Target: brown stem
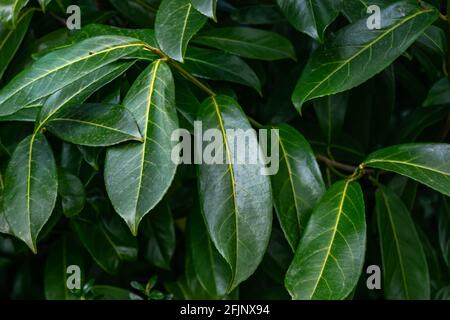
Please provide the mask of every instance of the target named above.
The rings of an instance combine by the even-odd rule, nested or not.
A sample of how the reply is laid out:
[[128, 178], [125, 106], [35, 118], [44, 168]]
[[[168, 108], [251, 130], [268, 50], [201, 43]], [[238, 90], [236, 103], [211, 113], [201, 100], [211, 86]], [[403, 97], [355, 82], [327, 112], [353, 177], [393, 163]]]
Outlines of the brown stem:
[[[328, 167], [333, 168], [339, 169], [344, 171], [353, 173], [359, 169], [359, 167], [342, 163], [328, 158], [322, 155], [317, 155], [316, 158], [321, 162], [322, 162], [328, 166]], [[373, 170], [367, 169], [363, 169], [363, 173], [366, 174], [373, 173]]]

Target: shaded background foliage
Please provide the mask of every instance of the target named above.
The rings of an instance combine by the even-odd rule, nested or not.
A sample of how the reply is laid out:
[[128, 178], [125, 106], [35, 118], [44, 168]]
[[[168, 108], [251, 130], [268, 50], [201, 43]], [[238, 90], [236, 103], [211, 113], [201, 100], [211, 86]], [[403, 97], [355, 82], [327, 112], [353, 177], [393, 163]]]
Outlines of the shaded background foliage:
[[[279, 176], [272, 178], [274, 217], [269, 243], [255, 244], [255, 251], [262, 251], [260, 263], [247, 275], [239, 273], [237, 264], [231, 271], [225, 260], [232, 265], [219, 235], [213, 233], [202, 217], [200, 206], [207, 209], [208, 185], [201, 187], [195, 165], [183, 165], [166, 169], [160, 177], [153, 173], [152, 179], [166, 179], [168, 190], [161, 190], [163, 200], [141, 212], [140, 229], [126, 218], [127, 210], [121, 210], [121, 199], [110, 200], [114, 182], [104, 178], [105, 159], [114, 157], [123, 145], [111, 149], [87, 142], [56, 121], [42, 127], [57, 163], [58, 193], [54, 210], [37, 238], [37, 255], [33, 254], [25, 243], [6, 233], [0, 236], [0, 297], [14, 299], [67, 299], [88, 298], [147, 299], [184, 298], [203, 299], [232, 298], [250, 299], [331, 298], [379, 299], [384, 298], [428, 298], [445, 299], [450, 297], [450, 255], [449, 162], [448, 133], [450, 125], [450, 87], [447, 77], [448, 23], [438, 18], [438, 11], [416, 1], [319, 1], [308, 9], [307, 1], [219, 0], [215, 16], [210, 5], [216, 1], [194, 1], [189, 17], [189, 27], [184, 37], [179, 34], [183, 6], [189, 4], [189, 0], [169, 1], [145, 0], [87, 0], [81, 1], [55, 0], [51, 1], [31, 1], [17, 15], [15, 30], [5, 22], [0, 26], [0, 46], [0, 84], [2, 91], [24, 69], [52, 52], [62, 52], [81, 41], [99, 36], [129, 36], [159, 47], [167, 55], [183, 64], [171, 63], [179, 125], [190, 130], [198, 112], [205, 117], [213, 110], [214, 99], [202, 103], [208, 96], [205, 91], [185, 79], [176, 66], [180, 65], [190, 74], [202, 79], [216, 93], [228, 96], [237, 101], [254, 126], [287, 123], [279, 128], [294, 167], [301, 158], [299, 174], [317, 177], [306, 180], [292, 176], [289, 164], [281, 164]], [[115, 126], [120, 122], [128, 129], [112, 141], [99, 140], [106, 146], [128, 140], [139, 140], [145, 129], [124, 111], [110, 106], [146, 100], [131, 88], [137, 83], [152, 83], [151, 73], [159, 80], [170, 81], [168, 66], [157, 69], [155, 52], [135, 51], [128, 60], [140, 60], [125, 66], [127, 60], [114, 61], [107, 72], [111, 79], [80, 99], [86, 114], [96, 105], [100, 113], [89, 116], [98, 120], [102, 115]], [[324, 228], [335, 221], [325, 217], [337, 207], [344, 207], [358, 227], [356, 246], [351, 242], [341, 261], [351, 270], [351, 280], [330, 276], [332, 289], [329, 295], [315, 288], [306, 294], [299, 285], [311, 265], [304, 253], [319, 247], [314, 238], [322, 230], [313, 228], [315, 223]], [[358, 31], [363, 42], [375, 33], [365, 33], [365, 5], [378, 4], [388, 18], [397, 11], [384, 9], [395, 3], [406, 10], [407, 18], [416, 14], [424, 17], [391, 37], [394, 43], [384, 42], [349, 68], [350, 77], [325, 69], [334, 49], [344, 42], [358, 41]], [[0, 182], [2, 191], [8, 164], [18, 145], [33, 132], [38, 111], [42, 120], [45, 114], [37, 103], [12, 114], [0, 114]], [[416, 160], [444, 173], [426, 177], [423, 172], [375, 164], [372, 153], [388, 146], [414, 143], [441, 143], [441, 147], [403, 150], [403, 160]], [[74, 293], [65, 288], [65, 266], [79, 264], [83, 271], [83, 290]], [[373, 264], [381, 266], [384, 273], [383, 290], [367, 290], [365, 268]], [[72, 3], [82, 7], [82, 31], [70, 31], [65, 27], [66, 9]], [[301, 221], [291, 231], [286, 229], [293, 214], [287, 206], [307, 198]], [[231, 27], [251, 27], [259, 30], [241, 31], [234, 36], [245, 43], [213, 41], [214, 37], [233, 37]], [[307, 93], [309, 83], [333, 73], [341, 77]], [[405, 259], [407, 280], [398, 280], [396, 258]], [[27, 102], [26, 94], [18, 92], [15, 105], [3, 99], [0, 110]], [[286, 180], [294, 180], [297, 193], [282, 192]], [[445, 15], [445, 1], [428, 1]], [[394, 149], [376, 156], [387, 159], [403, 149]], [[391, 246], [398, 234], [403, 241], [401, 251]], [[216, 98], [223, 110], [234, 101]], [[173, 124], [169, 116], [162, 128], [168, 130]], [[349, 175], [359, 182], [338, 182]], [[338, 192], [344, 193], [343, 202], [335, 204]], [[43, 193], [52, 188], [44, 182], [39, 187]], [[372, 159], [372, 169], [357, 169], [364, 161], [369, 168]], [[244, 46], [260, 41], [261, 49]], [[316, 22], [308, 10], [319, 11]], [[100, 25], [120, 27], [120, 31], [105, 28]], [[310, 214], [313, 227], [306, 227]], [[248, 126], [241, 113], [240, 124]], [[45, 11], [34, 9], [45, 3]], [[269, 204], [264, 207], [271, 214], [272, 208]], [[158, 8], [166, 11], [157, 17]], [[76, 117], [70, 112], [62, 117]], [[116, 211], [128, 222], [129, 228]], [[86, 79], [90, 83], [99, 78]]]

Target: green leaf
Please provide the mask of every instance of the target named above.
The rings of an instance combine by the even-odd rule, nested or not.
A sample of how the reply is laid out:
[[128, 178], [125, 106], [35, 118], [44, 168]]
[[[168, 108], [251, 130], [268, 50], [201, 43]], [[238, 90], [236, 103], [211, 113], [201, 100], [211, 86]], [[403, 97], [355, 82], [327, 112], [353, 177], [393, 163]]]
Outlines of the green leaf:
[[426, 99], [423, 103], [423, 106], [426, 107], [438, 105], [443, 105], [450, 104], [450, 86], [449, 82], [447, 78], [442, 78], [442, 79], [435, 83], [431, 89], [430, 90]]
[[337, 18], [343, 2], [342, 0], [323, 0], [319, 1], [305, 0], [277, 0], [277, 2], [283, 12], [293, 26], [298, 30], [307, 34], [316, 40], [322, 42], [326, 28]]
[[274, 204], [279, 221], [285, 235], [293, 251], [295, 251], [310, 215], [313, 208], [321, 198], [325, 191], [325, 187], [320, 170], [311, 147], [304, 137], [295, 129], [287, 125], [280, 125], [272, 127], [279, 130], [280, 162], [280, 167], [278, 173], [271, 177]]
[[289, 40], [274, 32], [257, 29], [241, 27], [227, 27], [223, 28], [211, 29], [196, 36], [193, 40], [194, 43], [212, 47], [218, 49], [240, 56], [253, 59], [270, 60], [275, 60], [289, 58], [296, 60], [295, 52], [293, 47]]
[[84, 161], [88, 164], [96, 171], [98, 171], [100, 167], [99, 163], [99, 159], [102, 148], [95, 148], [83, 146], [78, 145], [77, 147], [81, 154]]
[[170, 208], [167, 202], [161, 202], [154, 210], [142, 220], [142, 227], [145, 238], [145, 251], [144, 255], [147, 261], [153, 265], [163, 269], [170, 270], [171, 259], [172, 259], [175, 249], [176, 243], [174, 222]]
[[155, 24], [155, 31], [156, 37], [162, 51], [175, 60], [183, 62], [184, 57], [188, 43], [193, 36], [201, 29], [208, 19], [195, 9], [189, 0], [163, 0], [157, 12]]
[[[217, 250], [211, 241], [202, 215], [200, 210], [194, 210], [190, 216], [187, 225], [186, 249], [191, 258], [186, 260], [193, 265], [185, 268], [187, 269], [192, 268], [192, 275], [199, 283], [205, 292], [207, 292], [209, 297], [213, 299], [221, 299], [226, 296], [231, 279], [231, 274], [230, 269], [227, 263]], [[192, 278], [188, 276], [187, 281], [191, 283], [190, 287], [193, 287]]]
[[1, 171], [0, 172], [0, 233], [9, 234], [11, 233], [11, 231], [8, 223], [5, 216], [3, 206], [3, 202], [4, 184], [3, 177]]
[[[338, 31], [334, 37], [329, 39], [326, 44], [313, 53], [304, 70], [298, 82], [292, 98], [295, 107], [300, 111], [302, 106], [306, 101], [316, 98], [345, 91], [359, 85], [372, 77], [387, 67], [409, 47], [437, 18], [437, 11], [432, 8], [425, 9], [408, 1], [404, 0], [395, 3], [381, 11], [381, 30], [368, 30], [366, 23], [366, 19], [362, 19]], [[358, 33], [358, 37], [353, 36]]]
[[0, 24], [0, 79], [1, 79], [6, 69], [16, 53], [26, 34], [32, 18], [34, 11], [32, 10], [28, 10], [21, 15], [18, 20], [16, 28], [12, 30], [7, 28], [2, 24]]
[[375, 211], [377, 216], [383, 265], [384, 283], [383, 288], [386, 299], [430, 299], [430, 284], [427, 264], [424, 252], [409, 212], [397, 195], [385, 187], [381, 186], [376, 194], [376, 202]]
[[157, 60], [139, 76], [133, 85], [124, 101], [123, 105], [128, 108], [137, 120], [140, 131], [143, 136], [144, 143], [131, 143], [108, 149], [105, 164], [105, 183], [108, 194], [115, 209], [127, 223], [133, 234], [137, 234], [139, 224], [142, 219], [162, 198], [170, 186], [176, 171], [177, 166], [171, 159], [172, 148], [176, 145], [171, 139], [172, 132], [179, 127], [175, 106], [174, 81], [169, 67], [160, 60]]
[[439, 241], [440, 246], [443, 258], [448, 268], [450, 268], [450, 205], [447, 197], [443, 197], [441, 207], [439, 211], [438, 219]]
[[[130, 300], [130, 296], [132, 292], [128, 290], [116, 287], [104, 285], [94, 285], [90, 290], [90, 291], [93, 296], [93, 300]], [[126, 1], [121, 1], [124, 2]]]
[[[208, 98], [202, 105], [199, 111], [198, 119], [203, 122], [203, 130], [212, 129], [218, 129], [221, 133], [218, 142], [222, 149], [224, 158], [218, 160], [221, 164], [209, 165], [204, 163], [198, 167], [198, 178], [200, 201], [202, 210], [210, 237], [218, 250], [232, 268], [232, 278], [228, 291], [229, 293], [253, 273], [261, 261], [270, 239], [272, 215], [272, 198], [269, 178], [262, 173], [266, 170], [262, 164], [247, 164], [251, 161], [245, 161], [246, 164], [238, 164], [236, 159], [237, 155], [236, 147], [230, 148], [230, 144], [235, 143], [232, 134], [225, 130], [230, 129], [242, 129], [244, 133], [235, 132], [238, 137], [249, 136], [251, 140], [256, 139], [256, 135], [253, 131], [245, 132], [251, 128], [245, 115], [235, 100], [225, 96]], [[250, 149], [249, 153], [261, 154], [260, 144], [256, 144], [257, 150]]]
[[158, 6], [158, 1], [152, 0], [129, 0], [125, 1], [121, 0], [110, 0], [110, 2], [114, 7], [119, 12], [128, 19], [140, 26], [145, 27], [153, 28], [155, 18]]
[[450, 300], [450, 286], [446, 286], [446, 287], [441, 288], [436, 294], [434, 298], [436, 300]]
[[[347, 1], [343, 1], [342, 11], [347, 18], [352, 23], [358, 20], [363, 18], [367, 19], [371, 13], [368, 13], [368, 7], [372, 5], [376, 5], [383, 9], [392, 4], [392, 0], [369, 0]], [[408, 0], [412, 2], [416, 0]]]
[[429, 49], [437, 54], [442, 57], [446, 57], [447, 49], [446, 36], [444, 31], [440, 28], [432, 25], [417, 39], [417, 43], [418, 43]]
[[54, 207], [56, 199], [58, 186], [56, 166], [52, 151], [44, 135], [38, 133], [27, 137], [18, 145], [14, 152], [8, 165], [5, 177], [5, 184], [3, 204], [5, 215], [14, 235], [26, 243], [35, 254], [37, 251], [36, 240], [43, 227], [50, 217]]
[[67, 86], [48, 97], [44, 103], [41, 111], [37, 119], [36, 130], [45, 126], [49, 120], [50, 120], [61, 111], [67, 108], [82, 104], [86, 99], [96, 91], [122, 74], [132, 66], [134, 62], [113, 62], [88, 74], [72, 84]]
[[253, 5], [235, 9], [231, 14], [231, 19], [239, 24], [254, 25], [274, 24], [280, 22], [287, 21], [277, 5], [272, 5], [256, 4], [258, 5]]
[[366, 229], [363, 194], [358, 183], [347, 181], [341, 181], [336, 183], [328, 190], [314, 210], [308, 223], [304, 234], [296, 251], [294, 259], [286, 275], [285, 285], [293, 298], [305, 300], [314, 299], [345, 299], [355, 287], [361, 273], [365, 255]]
[[39, 4], [40, 4], [43, 11], [45, 12], [47, 5], [53, 0], [39, 0]]
[[68, 289], [68, 277], [72, 274], [68, 273], [68, 266], [76, 266], [80, 268], [81, 274], [81, 285], [84, 281], [84, 263], [82, 255], [82, 249], [76, 240], [69, 237], [63, 237], [52, 246], [45, 265], [44, 276], [44, 280], [45, 298], [48, 300], [79, 300], [79, 297], [75, 293]]
[[47, 129], [61, 139], [65, 141], [80, 145], [97, 147], [102, 146], [108, 146], [131, 140], [142, 141], [142, 137], [135, 119], [131, 113], [124, 107], [99, 104], [83, 104], [83, 105], [67, 108], [57, 113], [47, 124]]
[[69, 47], [49, 53], [17, 76], [7, 85], [0, 92], [0, 115], [6, 115], [11, 114], [23, 107], [29, 105], [58, 91], [102, 67], [135, 52], [144, 46], [143, 43], [131, 38], [115, 36], [104, 36], [88, 39]]
[[216, 15], [216, 10], [217, 0], [191, 0], [191, 2], [194, 8], [201, 13], [217, 22]]
[[34, 123], [36, 120], [43, 106], [39, 105], [31, 105], [26, 107], [25, 107], [10, 115], [6, 116], [1, 116], [0, 118], [0, 122], [30, 122]]
[[102, 269], [111, 274], [116, 274], [119, 268], [121, 261], [134, 261], [137, 257], [137, 240], [128, 231], [120, 219], [109, 219], [96, 217], [94, 212], [83, 212], [81, 215], [71, 220], [75, 232], [82, 243], [94, 260]]
[[28, 1], [29, 0], [2, 0], [2, 3], [0, 5], [0, 22], [1, 24], [5, 24], [8, 28], [14, 28], [16, 27], [16, 23], [22, 9], [23, 8], [27, 5]]
[[405, 144], [403, 145], [398, 145], [379, 150], [369, 155], [364, 164], [365, 166], [394, 172], [408, 177], [426, 185], [431, 188], [436, 190], [450, 197], [450, 144]]
[[261, 84], [259, 78], [251, 68], [240, 58], [229, 54], [214, 50], [195, 48], [189, 48], [185, 60], [184, 68], [193, 75], [201, 78], [226, 81], [237, 83], [245, 85], [255, 89], [259, 93], [261, 93]]
[[58, 172], [58, 192], [61, 197], [62, 207], [63, 212], [65, 216], [69, 218], [73, 217], [77, 215], [83, 210], [86, 196], [84, 186], [78, 177], [72, 174], [68, 171], [61, 168]]
[[325, 137], [328, 144], [331, 144], [332, 140], [341, 134], [344, 123], [347, 107], [348, 99], [348, 95], [344, 94], [338, 94], [325, 97], [314, 101], [314, 106], [316, 114], [318, 118], [320, 127]]

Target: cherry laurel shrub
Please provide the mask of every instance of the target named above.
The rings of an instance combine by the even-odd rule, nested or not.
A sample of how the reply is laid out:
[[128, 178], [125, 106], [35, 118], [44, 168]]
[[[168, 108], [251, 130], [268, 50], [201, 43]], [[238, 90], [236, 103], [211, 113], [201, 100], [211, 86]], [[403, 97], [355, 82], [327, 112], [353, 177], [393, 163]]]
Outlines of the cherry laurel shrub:
[[[450, 299], [450, 81], [448, 1], [384, 0], [127, 0], [38, 0], [0, 0], [0, 298], [17, 299]], [[234, 147], [234, 138], [253, 142], [249, 156]], [[258, 154], [257, 162], [233, 162], [236, 157], [249, 158]]]

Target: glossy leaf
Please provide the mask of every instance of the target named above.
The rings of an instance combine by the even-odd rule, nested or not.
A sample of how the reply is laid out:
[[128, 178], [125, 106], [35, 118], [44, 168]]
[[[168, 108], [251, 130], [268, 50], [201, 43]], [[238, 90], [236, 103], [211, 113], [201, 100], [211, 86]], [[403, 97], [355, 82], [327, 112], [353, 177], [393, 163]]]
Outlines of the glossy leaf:
[[325, 194], [312, 213], [304, 234], [301, 240], [286, 276], [285, 284], [293, 299], [307, 300], [312, 299], [345, 299], [355, 287], [361, 273], [365, 255], [366, 229], [363, 194], [358, 183], [347, 181], [341, 181], [334, 184]]
[[198, 77], [207, 79], [227, 81], [242, 84], [254, 88], [257, 92], [261, 93], [261, 84], [259, 78], [251, 68], [240, 58], [229, 54], [214, 50], [195, 48], [190, 48], [187, 53], [185, 61], [184, 68], [192, 74]]
[[271, 178], [273, 193], [274, 204], [280, 224], [289, 243], [293, 251], [295, 251], [305, 228], [313, 207], [317, 204], [325, 191], [325, 187], [320, 170], [312, 150], [305, 138], [297, 131], [293, 128], [287, 125], [280, 125], [273, 127], [279, 130], [280, 162], [280, 167], [278, 173]]
[[18, 75], [7, 85], [0, 92], [0, 115], [6, 115], [11, 114], [23, 107], [45, 98], [63, 88], [74, 83], [87, 75], [106, 65], [135, 52], [143, 47], [143, 43], [131, 38], [115, 36], [103, 36], [89, 39], [63, 49], [52, 52], [40, 59], [30, 67]]
[[2, 2], [0, 5], [0, 23], [7, 25], [10, 28], [14, 28], [16, 27], [16, 23], [22, 9], [23, 8], [27, 5], [28, 1], [29, 0], [2, 0]]
[[28, 10], [21, 15], [17, 21], [17, 25], [15, 29], [10, 29], [6, 28], [4, 24], [0, 24], [0, 79], [1, 79], [6, 69], [16, 53], [18, 49], [24, 38], [30, 24], [34, 11]]
[[314, 102], [315, 111], [318, 118], [319, 124], [328, 144], [330, 144], [337, 136], [341, 134], [342, 128], [344, 124], [347, 107], [348, 95], [344, 94], [336, 94], [319, 99], [315, 100]]
[[63, 237], [52, 247], [46, 261], [44, 273], [44, 278], [45, 298], [48, 300], [79, 300], [79, 297], [72, 291], [68, 289], [68, 279], [71, 274], [67, 272], [70, 266], [76, 266], [80, 268], [81, 275], [80, 282], [84, 283], [84, 262], [80, 245], [76, 241], [76, 240], [69, 237]]
[[375, 209], [377, 217], [383, 265], [384, 285], [384, 293], [386, 298], [391, 299], [429, 299], [430, 293], [430, 287], [427, 262], [423, 250], [422, 245], [418, 236], [409, 212], [400, 199], [391, 191], [384, 187], [380, 187], [376, 194], [376, 205]]
[[191, 0], [193, 7], [204, 15], [214, 20], [215, 21], [217, 21], [216, 16], [216, 10], [217, 0]]
[[131, 140], [142, 141], [142, 137], [137, 124], [133, 116], [128, 110], [121, 106], [115, 106], [99, 104], [85, 104], [63, 110], [54, 115], [46, 126], [48, 130], [63, 140], [75, 144], [95, 147], [102, 146], [108, 146]]
[[447, 51], [446, 36], [444, 31], [440, 28], [432, 25], [424, 32], [422, 36], [417, 39], [417, 43], [418, 43], [429, 49], [437, 54], [442, 57], [445, 57]]
[[388, 66], [408, 48], [437, 18], [437, 11], [431, 7], [426, 9], [405, 0], [396, 2], [381, 11], [381, 30], [368, 30], [366, 23], [366, 19], [362, 19], [338, 31], [334, 37], [328, 41], [326, 45], [315, 51], [308, 62], [300, 78], [292, 98], [296, 108], [300, 111], [303, 104], [307, 101], [315, 98], [346, 91], [364, 82]]
[[65, 216], [69, 218], [73, 217], [77, 215], [83, 210], [86, 196], [84, 186], [78, 177], [63, 169], [58, 170], [58, 192], [61, 197], [62, 207], [63, 212]]
[[450, 85], [448, 79], [444, 78], [434, 84], [432, 88], [430, 90], [426, 99], [423, 104], [424, 107], [439, 105], [441, 105], [450, 104]]
[[169, 56], [178, 61], [183, 62], [187, 46], [190, 40], [203, 26], [206, 22], [207, 18], [204, 16], [194, 8], [190, 0], [163, 0], [157, 12], [155, 24], [155, 31], [156, 37], [161, 49]]
[[171, 259], [172, 259], [175, 249], [176, 243], [174, 222], [170, 208], [166, 202], [163, 202], [155, 208], [152, 212], [143, 219], [142, 224], [143, 233], [145, 236], [145, 257], [147, 261], [153, 265], [163, 269], [170, 270]]
[[289, 40], [274, 32], [257, 29], [240, 27], [228, 27], [209, 30], [200, 34], [193, 39], [194, 43], [212, 47], [218, 49], [240, 56], [253, 59], [270, 60], [275, 60], [289, 58], [296, 60], [294, 49]]
[[[231, 98], [224, 96], [218, 96], [206, 100], [202, 105], [197, 118], [203, 122], [203, 130], [214, 128], [220, 130], [224, 158], [218, 163], [226, 163], [225, 158], [229, 164], [200, 165], [198, 171], [199, 191], [201, 207], [210, 236], [215, 246], [231, 267], [232, 277], [228, 291], [229, 293], [241, 282], [249, 277], [255, 270], [262, 259], [270, 238], [272, 215], [271, 202], [272, 198], [269, 177], [262, 175], [265, 168], [260, 164], [236, 164], [236, 149], [229, 146], [234, 142], [227, 129], [241, 129], [245, 131], [251, 128], [249, 123], [239, 105]], [[255, 150], [249, 150], [253, 153], [260, 154], [261, 150], [258, 144]], [[256, 139], [255, 133], [249, 134]]]
[[342, 0], [325, 0], [321, 1], [301, 0], [277, 0], [277, 2], [283, 12], [293, 26], [298, 30], [307, 34], [311, 37], [319, 41], [323, 41], [325, 29], [335, 20], [339, 13], [343, 2]]
[[[176, 144], [171, 139], [172, 132], [179, 126], [175, 106], [175, 97], [173, 80], [171, 72], [168, 66], [160, 60], [157, 60], [140, 75], [130, 90], [123, 104], [132, 113], [136, 120], [143, 137], [144, 143], [130, 143], [108, 150], [105, 162], [105, 185], [114, 208], [127, 223], [133, 234], [137, 234], [139, 224], [142, 219], [163, 197], [170, 185], [175, 174], [176, 166], [171, 159], [172, 148]], [[123, 170], [125, 165], [129, 170]]]
[[377, 151], [368, 156], [364, 164], [369, 167], [392, 171], [408, 177], [426, 185], [446, 195], [450, 195], [450, 162], [447, 160], [450, 159], [450, 144], [405, 144], [390, 147]]
[[25, 138], [17, 147], [14, 152], [8, 165], [5, 177], [5, 185], [3, 203], [4, 211], [8, 222], [14, 235], [26, 243], [31, 250], [35, 253], [37, 252], [36, 240], [43, 227], [50, 217], [56, 201], [58, 182], [55, 162], [52, 151], [44, 135], [40, 134], [36, 134]]

